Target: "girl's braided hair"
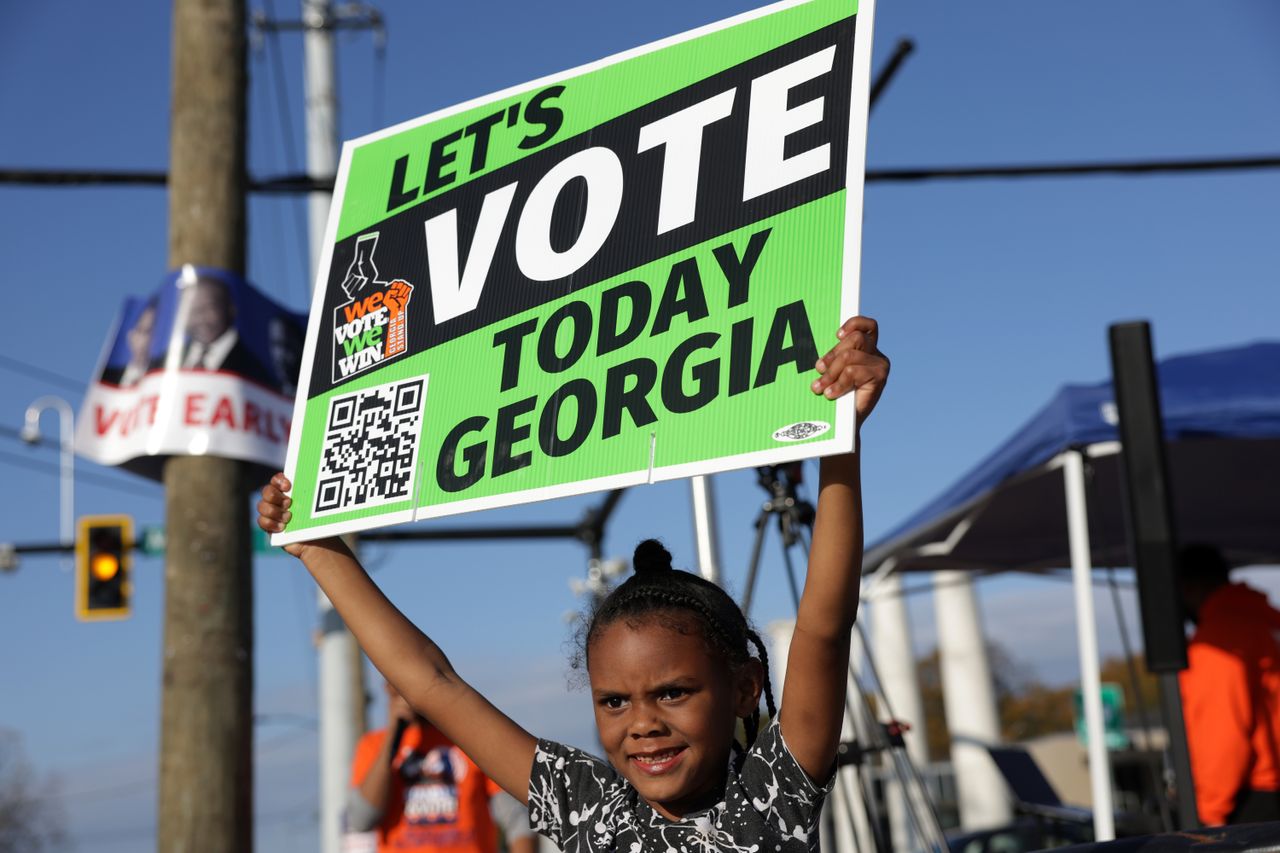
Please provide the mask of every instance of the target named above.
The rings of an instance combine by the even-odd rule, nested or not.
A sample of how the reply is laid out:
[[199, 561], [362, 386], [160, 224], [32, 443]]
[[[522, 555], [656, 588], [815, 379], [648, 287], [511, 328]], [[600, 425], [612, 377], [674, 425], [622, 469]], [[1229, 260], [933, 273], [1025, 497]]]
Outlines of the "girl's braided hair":
[[[721, 587], [697, 575], [673, 569], [671, 555], [660, 542], [649, 538], [636, 547], [633, 558], [634, 574], [596, 605], [587, 621], [580, 645], [579, 661], [586, 662], [592, 642], [604, 628], [620, 620], [631, 622], [660, 614], [692, 617], [709, 649], [735, 669], [756, 657], [764, 669], [763, 690], [770, 719], [776, 716], [776, 707], [770, 683], [767, 651], [758, 633], [751, 628], [740, 608]], [[746, 744], [745, 748], [734, 739], [735, 764], [739, 767], [759, 731], [760, 712], [758, 707], [743, 720]], [[679, 630], [683, 624], [670, 626]]]

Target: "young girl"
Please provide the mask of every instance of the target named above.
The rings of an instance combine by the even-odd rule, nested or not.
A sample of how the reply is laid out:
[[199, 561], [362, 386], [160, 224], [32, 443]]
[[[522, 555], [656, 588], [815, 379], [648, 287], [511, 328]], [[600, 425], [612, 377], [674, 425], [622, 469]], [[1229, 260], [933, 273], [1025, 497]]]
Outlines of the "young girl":
[[[850, 634], [857, 608], [862, 542], [858, 456], [823, 458], [808, 570], [790, 649], [783, 708], [774, 714], [764, 646], [724, 591], [692, 574], [671, 569], [670, 555], [654, 541], [641, 542], [634, 559], [635, 575], [617, 588], [592, 615], [583, 650], [599, 734], [608, 764], [567, 746], [535, 739], [459, 677], [442, 651], [388, 601], [338, 538], [286, 546], [310, 571], [376, 666], [414, 708], [462, 748], [492, 779], [529, 807], [531, 825], [568, 853], [580, 851], [780, 853], [816, 849], [819, 809], [832, 782], [847, 678]], [[838, 329], [836, 345], [817, 362], [812, 391], [831, 400], [853, 391], [859, 425], [875, 407], [890, 367], [878, 350], [876, 321], [855, 316]], [[287, 478], [278, 473], [263, 490], [258, 524], [269, 532], [283, 531], [290, 518]], [[757, 738], [760, 692], [766, 695], [771, 722]], [[735, 743], [737, 720], [744, 720], [746, 748]]]

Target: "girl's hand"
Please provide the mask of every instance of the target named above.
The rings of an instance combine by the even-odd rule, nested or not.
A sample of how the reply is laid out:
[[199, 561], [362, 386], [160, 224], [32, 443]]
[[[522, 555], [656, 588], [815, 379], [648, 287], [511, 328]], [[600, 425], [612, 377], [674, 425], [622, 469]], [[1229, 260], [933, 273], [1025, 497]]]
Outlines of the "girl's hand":
[[857, 422], [861, 424], [874, 408], [884, 388], [890, 368], [889, 360], [877, 349], [878, 325], [874, 319], [862, 316], [856, 316], [846, 321], [837, 332], [838, 343], [815, 363], [815, 369], [822, 375], [811, 384], [812, 391], [834, 400], [854, 390]]
[[[258, 504], [259, 517], [258, 522], [259, 527], [268, 533], [282, 532], [291, 518], [290, 506], [293, 500], [285, 493], [292, 488], [290, 482], [283, 473], [276, 473], [262, 491], [262, 497]], [[283, 550], [295, 557], [300, 557], [307, 543], [295, 543], [283, 546]]]

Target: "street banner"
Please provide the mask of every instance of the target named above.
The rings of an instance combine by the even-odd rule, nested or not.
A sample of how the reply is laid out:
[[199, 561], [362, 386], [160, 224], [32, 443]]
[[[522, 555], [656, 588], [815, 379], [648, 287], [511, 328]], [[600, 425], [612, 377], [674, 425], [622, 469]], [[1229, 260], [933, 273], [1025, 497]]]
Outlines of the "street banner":
[[75, 446], [78, 454], [105, 465], [120, 466], [155, 480], [162, 479], [163, 460], [172, 455], [214, 455], [256, 463], [277, 471], [285, 458], [302, 355], [305, 317], [284, 309], [238, 276], [221, 270], [187, 266], [166, 276], [161, 286], [146, 297], [128, 297], [111, 332], [79, 413]]
[[437, 516], [853, 450], [855, 439], [853, 399], [830, 401], [809, 391], [816, 359], [833, 345], [840, 322], [857, 312], [872, 0], [791, 0], [415, 119], [344, 144], [310, 316], [286, 472], [293, 482], [292, 522], [275, 544]]

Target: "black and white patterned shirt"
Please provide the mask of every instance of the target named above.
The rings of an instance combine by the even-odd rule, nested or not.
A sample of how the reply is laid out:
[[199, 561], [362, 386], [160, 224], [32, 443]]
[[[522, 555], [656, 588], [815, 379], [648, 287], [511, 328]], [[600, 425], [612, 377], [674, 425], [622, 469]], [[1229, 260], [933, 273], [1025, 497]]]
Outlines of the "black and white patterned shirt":
[[540, 739], [531, 773], [528, 802], [530, 826], [568, 853], [799, 853], [817, 850], [820, 809], [835, 777], [822, 787], [815, 785], [788, 750], [775, 718], [748, 752], [740, 774], [730, 772], [723, 800], [710, 808], [672, 822], [655, 811], [612, 765], [575, 748]]

